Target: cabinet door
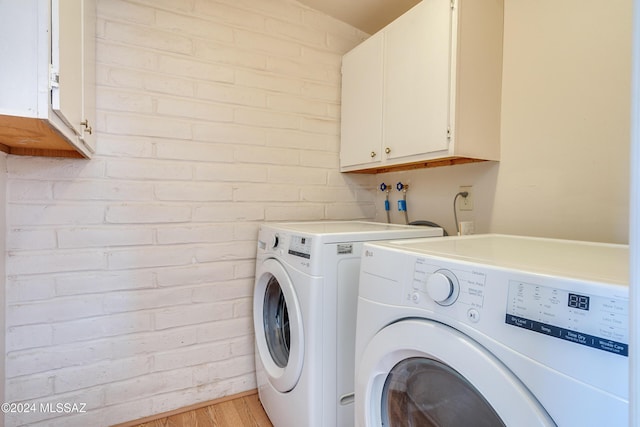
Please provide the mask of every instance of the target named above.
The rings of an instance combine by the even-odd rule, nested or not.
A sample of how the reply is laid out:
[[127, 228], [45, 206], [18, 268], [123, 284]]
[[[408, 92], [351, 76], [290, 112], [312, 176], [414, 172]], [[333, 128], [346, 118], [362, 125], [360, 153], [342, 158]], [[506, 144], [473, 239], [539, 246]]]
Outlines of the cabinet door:
[[51, 21], [52, 25], [51, 64], [58, 77], [58, 83], [51, 86], [51, 107], [53, 111], [72, 132], [75, 137], [68, 136], [74, 146], [84, 154], [90, 156], [95, 150], [95, 0], [51, 0]]
[[82, 132], [80, 138], [90, 150], [93, 154], [95, 151], [96, 111], [95, 99], [96, 95], [96, 85], [95, 72], [96, 66], [95, 43], [96, 11], [96, 7], [95, 0], [82, 0], [82, 53], [83, 57], [82, 66], [82, 122], [86, 123], [82, 128]]
[[429, 153], [448, 149], [447, 129], [449, 125], [450, 83], [451, 9], [451, 0], [424, 0], [385, 28], [384, 89], [384, 146], [389, 149], [388, 159], [394, 159], [419, 154]]
[[51, 5], [52, 35], [52, 55], [51, 59], [53, 69], [57, 74], [58, 83], [52, 85], [51, 101], [53, 111], [78, 135], [82, 134], [82, 84], [83, 65], [82, 42], [83, 19], [82, 12], [82, 0], [52, 0]]
[[341, 167], [377, 163], [381, 161], [382, 132], [383, 72], [383, 34], [380, 31], [343, 56], [342, 67], [341, 146], [340, 156]]

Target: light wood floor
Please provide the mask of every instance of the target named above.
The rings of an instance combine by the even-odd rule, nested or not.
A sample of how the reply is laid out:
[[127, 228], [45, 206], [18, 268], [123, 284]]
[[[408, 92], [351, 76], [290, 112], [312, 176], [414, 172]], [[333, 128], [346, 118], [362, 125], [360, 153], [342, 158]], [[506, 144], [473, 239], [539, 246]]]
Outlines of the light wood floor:
[[174, 414], [167, 417], [158, 419], [135, 425], [131, 427], [272, 427], [271, 423], [263, 409], [259, 400], [257, 393], [253, 393], [185, 412]]

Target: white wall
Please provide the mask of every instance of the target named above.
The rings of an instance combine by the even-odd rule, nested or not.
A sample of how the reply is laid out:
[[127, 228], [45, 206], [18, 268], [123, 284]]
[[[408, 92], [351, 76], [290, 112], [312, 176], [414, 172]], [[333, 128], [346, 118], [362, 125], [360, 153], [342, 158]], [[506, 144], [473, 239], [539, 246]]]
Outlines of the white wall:
[[8, 426], [106, 426], [254, 388], [252, 293], [257, 226], [261, 221], [369, 218], [375, 213], [367, 176], [345, 176], [338, 173], [340, 67], [341, 55], [362, 40], [366, 35], [295, 3], [282, 0], [98, 0], [97, 56], [98, 154], [90, 161], [8, 156], [7, 400], [11, 401], [86, 403], [87, 413], [68, 416], [48, 413], [8, 414]]
[[[381, 182], [409, 182], [409, 219], [432, 219], [453, 232], [452, 200], [460, 185], [474, 185], [475, 210], [460, 215], [461, 220], [474, 219], [479, 232], [493, 231], [620, 242], [627, 239], [630, 1], [506, 0], [502, 146], [502, 161], [375, 176], [338, 174], [340, 56], [365, 37], [359, 32], [286, 0], [98, 0], [98, 155], [91, 161], [8, 156], [7, 211], [7, 401], [87, 403], [88, 413], [71, 416], [37, 413], [7, 416], [7, 425], [64, 426], [108, 425], [254, 388], [251, 301], [257, 223], [268, 220], [384, 217], [382, 193], [370, 189]], [[403, 221], [396, 211], [393, 222]]]
[[[474, 212], [460, 212], [460, 220], [475, 220], [477, 232], [494, 232], [623, 243], [628, 241], [629, 129], [632, 1], [584, 0], [542, 1], [505, 0], [504, 60], [502, 110], [501, 162], [466, 165], [375, 176], [376, 182], [403, 180], [411, 183], [408, 195], [410, 220], [427, 219], [440, 223], [451, 232], [455, 230], [452, 201], [460, 185], [474, 185]], [[377, 219], [384, 220], [382, 193], [376, 195]], [[397, 223], [402, 218], [396, 214]]]

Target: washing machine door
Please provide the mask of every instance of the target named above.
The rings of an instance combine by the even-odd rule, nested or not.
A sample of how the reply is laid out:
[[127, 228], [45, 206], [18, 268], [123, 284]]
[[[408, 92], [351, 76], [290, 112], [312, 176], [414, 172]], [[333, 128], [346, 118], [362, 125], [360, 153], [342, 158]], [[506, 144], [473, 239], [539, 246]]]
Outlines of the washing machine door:
[[274, 259], [266, 259], [257, 270], [254, 291], [254, 328], [256, 336], [256, 350], [266, 373], [269, 381], [276, 390], [285, 393], [293, 389], [297, 383], [301, 374], [304, 356], [303, 326], [300, 306], [292, 281], [283, 266]]
[[454, 329], [439, 323], [427, 320], [403, 320], [385, 328], [375, 335], [366, 347], [356, 372], [356, 420], [358, 426], [387, 426], [391, 427], [408, 426], [433, 427], [462, 426], [487, 427], [516, 426], [523, 427], [548, 427], [556, 425], [541, 405], [519, 380], [497, 359], [478, 343]]

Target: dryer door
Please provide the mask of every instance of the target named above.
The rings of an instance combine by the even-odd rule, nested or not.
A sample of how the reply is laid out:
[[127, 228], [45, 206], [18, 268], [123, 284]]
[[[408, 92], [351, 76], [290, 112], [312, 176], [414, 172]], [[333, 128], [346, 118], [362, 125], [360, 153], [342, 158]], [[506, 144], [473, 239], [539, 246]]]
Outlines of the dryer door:
[[304, 355], [303, 327], [300, 307], [292, 281], [282, 265], [274, 259], [267, 259], [257, 271], [254, 292], [254, 328], [256, 336], [256, 350], [268, 377], [270, 383], [280, 392], [287, 392], [294, 388], [297, 383], [301, 373]]
[[496, 427], [500, 426], [539, 427], [548, 427], [556, 425], [541, 405], [519, 380], [498, 360], [478, 343], [452, 328], [439, 323], [426, 320], [404, 320], [388, 326], [375, 335], [364, 351], [356, 373], [356, 420], [358, 426], [419, 426], [423, 427], [452, 426]]

